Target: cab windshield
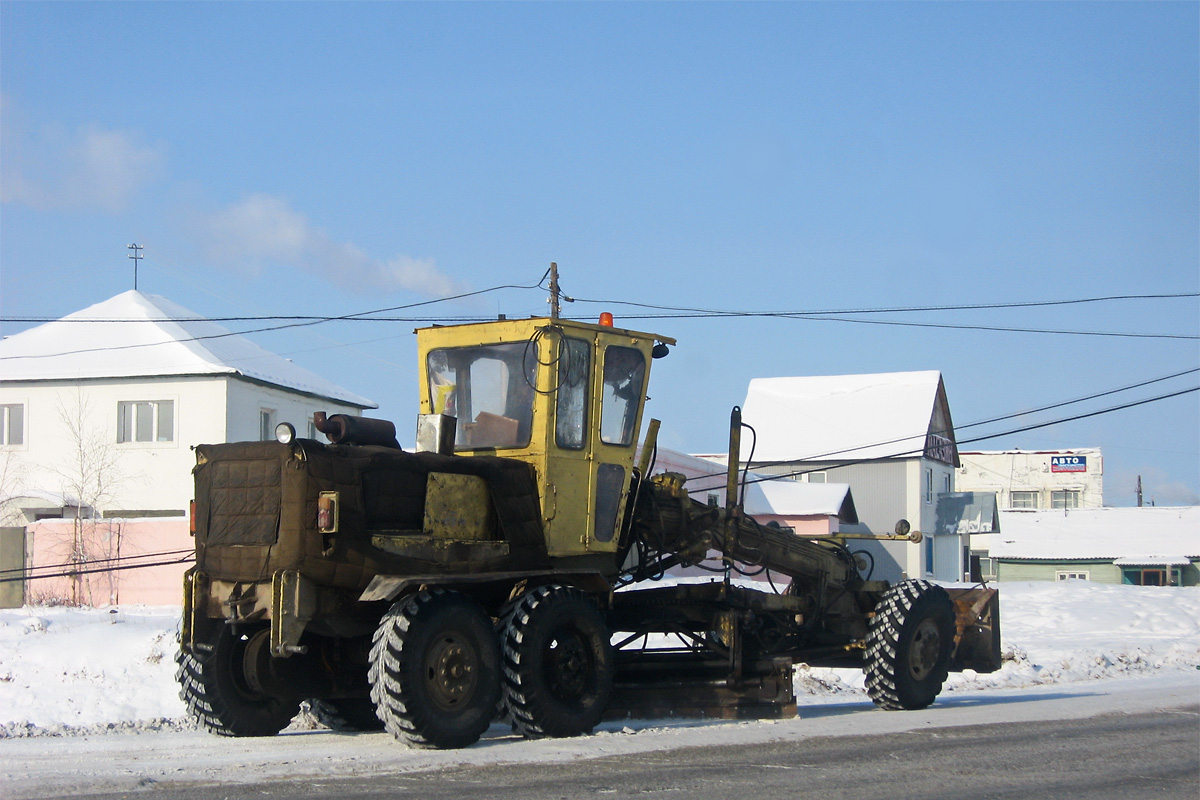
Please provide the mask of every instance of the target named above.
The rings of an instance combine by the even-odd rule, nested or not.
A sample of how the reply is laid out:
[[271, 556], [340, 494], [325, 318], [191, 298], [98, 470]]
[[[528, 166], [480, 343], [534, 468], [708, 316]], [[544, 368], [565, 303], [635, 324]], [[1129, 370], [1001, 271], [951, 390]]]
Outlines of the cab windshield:
[[434, 413], [446, 414], [458, 418], [455, 450], [497, 449], [526, 447], [530, 443], [537, 358], [537, 343], [518, 342], [512, 343], [431, 350], [427, 357], [427, 372]]

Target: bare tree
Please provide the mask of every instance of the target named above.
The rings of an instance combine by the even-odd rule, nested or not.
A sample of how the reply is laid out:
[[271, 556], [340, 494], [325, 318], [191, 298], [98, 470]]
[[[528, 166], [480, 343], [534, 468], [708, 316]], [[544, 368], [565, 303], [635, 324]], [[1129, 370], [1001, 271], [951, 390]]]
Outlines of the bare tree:
[[[76, 387], [74, 397], [70, 399], [60, 396], [57, 411], [68, 441], [60, 465], [54, 470], [60, 479], [64, 495], [69, 496], [74, 509], [71, 541], [66, 560], [73, 567], [71, 595], [72, 604], [93, 604], [92, 581], [85, 581], [80, 573], [89, 563], [106, 560], [111, 566], [119, 566], [121, 525], [100, 519], [100, 510], [112, 502], [120, 485], [125, 479], [120, 466], [121, 454], [102, 424], [95, 424], [90, 400], [80, 387]], [[108, 590], [108, 602], [115, 603], [118, 598], [117, 572], [108, 571], [101, 574], [103, 587]]]
[[25, 527], [25, 518], [21, 509], [11, 502], [23, 491], [27, 473], [27, 467], [16, 452], [6, 449], [0, 449], [0, 527]]

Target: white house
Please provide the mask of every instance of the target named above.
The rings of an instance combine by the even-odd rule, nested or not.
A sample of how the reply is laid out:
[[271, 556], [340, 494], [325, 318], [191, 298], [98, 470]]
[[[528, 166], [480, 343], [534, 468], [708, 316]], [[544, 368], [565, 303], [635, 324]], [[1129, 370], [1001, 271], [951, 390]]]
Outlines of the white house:
[[1001, 509], [1041, 509], [1096, 508], [1103, 506], [1103, 457], [1100, 448], [1074, 448], [1055, 450], [960, 451], [961, 466], [955, 479], [959, 491], [991, 491], [995, 493]]
[[356, 415], [376, 404], [284, 359], [162, 297], [129, 291], [53, 322], [44, 324], [0, 341], [0, 496], [7, 518], [1, 524], [20, 526], [39, 518], [63, 515], [65, 507], [84, 506], [111, 517], [184, 515], [192, 495], [193, 444], [272, 438], [277, 422], [292, 422], [301, 436], [316, 435], [310, 424], [315, 411]]
[[952, 525], [937, 525], [938, 497], [955, 492], [955, 473], [959, 460], [952, 420], [940, 371], [833, 376], [768, 378], [751, 380], [742, 409], [742, 420], [755, 430], [742, 436], [742, 458], [760, 475], [785, 475], [812, 483], [841, 482], [852, 486], [860, 527], [842, 526], [842, 531], [892, 534], [900, 518], [925, 535], [922, 542], [863, 542], [877, 562], [876, 578], [930, 577], [942, 580], [962, 580], [969, 567], [969, 536]]

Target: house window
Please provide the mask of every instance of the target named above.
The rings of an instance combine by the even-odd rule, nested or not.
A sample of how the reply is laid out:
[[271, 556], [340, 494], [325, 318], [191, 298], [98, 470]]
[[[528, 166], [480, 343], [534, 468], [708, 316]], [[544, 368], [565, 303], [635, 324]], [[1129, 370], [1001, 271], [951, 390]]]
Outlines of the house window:
[[271, 409], [260, 409], [260, 441], [270, 441], [275, 439], [276, 411]]
[[816, 483], [823, 484], [827, 482], [827, 473], [823, 472], [814, 472], [808, 474], [808, 483]]
[[1079, 508], [1079, 491], [1065, 490], [1060, 491], [1053, 491], [1051, 498], [1051, 507], [1055, 509]]
[[947, 494], [951, 493], [951, 476], [948, 472], [943, 475], [943, 492]]
[[142, 442], [174, 442], [174, 400], [161, 400], [159, 401], [122, 401], [118, 403], [118, 424], [117, 439], [119, 443]]
[[1077, 580], [1090, 580], [1090, 571], [1056, 571], [1056, 581]]
[[319, 432], [316, 427], [315, 421], [310, 417], [307, 424], [307, 438], [316, 440]]
[[972, 558], [978, 558], [979, 568], [979, 580], [995, 581], [997, 577], [996, 566], [996, 558], [984, 555], [979, 556], [972, 556]]
[[1036, 509], [1038, 504], [1038, 491], [1012, 491], [1010, 495], [1010, 507], [1014, 509]]
[[17, 446], [24, 444], [24, 405], [20, 404], [0, 405], [0, 445]]
[[707, 494], [707, 506], [715, 508], [719, 506], [719, 494], [711, 492]]
[[924, 499], [925, 503], [932, 503], [933, 497], [933, 472], [932, 468], [926, 468], [924, 475]]
[[1122, 568], [1122, 583], [1128, 585], [1151, 586], [1164, 586], [1169, 585], [1167, 570], [1162, 567], [1146, 568], [1142, 567]]

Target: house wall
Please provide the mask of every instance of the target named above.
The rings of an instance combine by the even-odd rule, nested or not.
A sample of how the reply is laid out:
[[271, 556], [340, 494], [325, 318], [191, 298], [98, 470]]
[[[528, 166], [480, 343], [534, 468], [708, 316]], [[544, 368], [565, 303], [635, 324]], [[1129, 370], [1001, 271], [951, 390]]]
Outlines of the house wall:
[[[277, 420], [293, 422], [300, 436], [308, 436], [308, 423], [314, 410], [358, 415], [361, 409], [251, 382], [235, 376], [221, 375], [176, 378], [67, 381], [0, 382], [0, 404], [24, 405], [24, 441], [20, 445], [0, 447], [0, 472], [6, 485], [0, 486], [0, 496], [60, 494], [93, 506], [102, 514], [118, 516], [147, 511], [185, 514], [193, 494], [191, 471], [195, 463], [191, 447], [198, 444], [259, 439], [259, 412], [263, 407], [277, 410]], [[118, 442], [118, 403], [129, 401], [165, 401], [173, 401], [172, 441]], [[81, 474], [100, 479], [105, 491], [76, 499]]]
[[[1011, 559], [997, 559], [997, 581], [1057, 581], [1059, 572], [1086, 572], [1088, 581], [1106, 584], [1123, 584], [1124, 569], [1114, 563], [1112, 559], [1086, 559], [1051, 561], [1043, 560], [1039, 561]], [[1171, 568], [1182, 586], [1193, 586], [1200, 585], [1200, 571], [1194, 563], [1182, 567], [1176, 566]]]
[[[1013, 509], [1012, 492], [1036, 492], [1038, 509], [1053, 508], [1052, 495], [1054, 491], [1074, 491], [1079, 493], [1079, 508], [1097, 508], [1103, 506], [1103, 456], [1098, 447], [1057, 451], [1029, 452], [1020, 451], [1002, 452], [960, 453], [962, 466], [957, 475], [958, 491], [981, 491], [996, 492], [1000, 509]], [[1052, 472], [1051, 459], [1056, 456], [1079, 456], [1086, 459], [1086, 472]]]
[[[33, 578], [26, 583], [26, 602], [32, 605], [67, 603], [94, 606], [125, 604], [175, 605], [181, 604], [183, 573], [192, 565], [183, 552], [194, 547], [186, 518], [84, 521], [78, 528], [73, 520], [46, 520], [27, 527], [26, 532], [27, 559], [30, 569], [53, 577]], [[88, 561], [78, 565], [81, 571], [92, 571], [112, 565], [117, 567], [171, 561], [176, 563], [130, 569], [109, 570], [65, 577], [73, 550], [87, 553]]]
[[[841, 525], [841, 531], [892, 535], [898, 520], [907, 519], [912, 529], [927, 532], [935, 530], [937, 497], [945, 491], [955, 492], [955, 469], [948, 464], [921, 458], [916, 459], [879, 461], [841, 466], [834, 464], [806, 464], [803, 469], [824, 472], [826, 482], [850, 483], [860, 522], [857, 526]], [[964, 572], [963, 549], [969, 537], [951, 534], [925, 537], [922, 542], [851, 540], [852, 549], [868, 551], [875, 560], [876, 567], [872, 577], [896, 582], [905, 578], [929, 577], [946, 581], [962, 580]], [[796, 471], [796, 465], [770, 466], [752, 466], [753, 470], [762, 474], [782, 474]], [[932, 479], [931, 492], [926, 493], [927, 469]], [[932, 549], [932, 569], [930, 569], [930, 549]], [[802, 477], [812, 480], [812, 473]]]
[[[230, 379], [225, 407], [229, 438], [220, 441], [251, 441], [260, 439], [261, 411], [270, 410], [273, 414], [275, 424], [287, 421], [294, 426], [299, 437], [309, 438], [309, 428], [314, 412], [324, 411], [331, 416], [335, 414], [360, 415], [362, 409], [321, 398], [313, 397], [239, 379]], [[326, 441], [323, 436], [319, 436], [319, 441]], [[269, 438], [273, 438], [273, 426]]]
[[[44, 382], [0, 385], [0, 403], [25, 403], [25, 442], [17, 447], [6, 447], [4, 455], [12, 459], [12, 487], [5, 487], [5, 495], [29, 491], [64, 494], [85, 503], [94, 504], [102, 513], [120, 510], [152, 510], [185, 513], [191, 497], [192, 444], [224, 439], [225, 378], [200, 377], [169, 379], [125, 379], [120, 381]], [[173, 440], [161, 442], [117, 442], [118, 404], [127, 401], [165, 401], [173, 401]], [[85, 475], [93, 485], [99, 480], [104, 489], [80, 494], [76, 486]]]
[[775, 522], [784, 527], [790, 527], [798, 535], [818, 537], [826, 537], [838, 532], [838, 521], [836, 517], [822, 515], [810, 516], [795, 516], [758, 514], [753, 516], [755, 520], [764, 525]]

